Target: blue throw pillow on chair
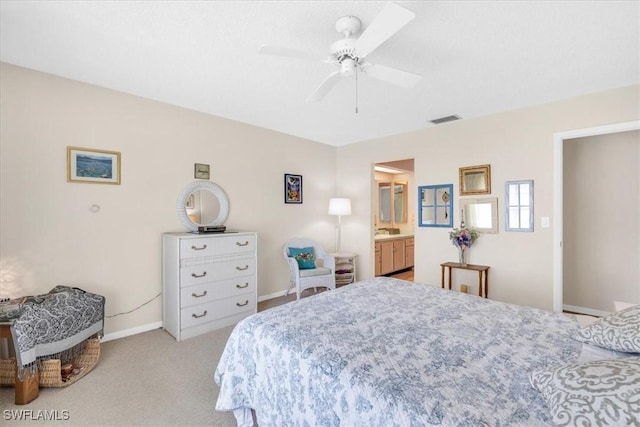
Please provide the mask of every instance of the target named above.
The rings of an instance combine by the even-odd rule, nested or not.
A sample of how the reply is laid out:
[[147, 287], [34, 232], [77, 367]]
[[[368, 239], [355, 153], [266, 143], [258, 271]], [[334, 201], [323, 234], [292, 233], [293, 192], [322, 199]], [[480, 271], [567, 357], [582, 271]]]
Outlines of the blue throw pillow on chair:
[[288, 248], [290, 256], [294, 257], [297, 261], [300, 269], [316, 269], [315, 260], [315, 255], [314, 257], [313, 247], [306, 247], [304, 248]]

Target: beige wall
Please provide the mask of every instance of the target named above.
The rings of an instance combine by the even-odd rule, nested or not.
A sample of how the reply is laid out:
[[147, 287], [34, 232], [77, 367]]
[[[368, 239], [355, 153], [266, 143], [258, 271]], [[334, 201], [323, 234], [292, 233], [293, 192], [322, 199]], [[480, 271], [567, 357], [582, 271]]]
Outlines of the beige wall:
[[[500, 234], [483, 236], [471, 250], [470, 262], [491, 265], [490, 298], [551, 309], [552, 305], [552, 228], [539, 228], [539, 216], [552, 216], [553, 132], [640, 119], [638, 86], [630, 87], [472, 120], [464, 120], [402, 135], [337, 148], [168, 105], [4, 64], [0, 70], [0, 294], [14, 296], [44, 292], [59, 284], [74, 285], [107, 296], [107, 315], [131, 310], [161, 292], [161, 232], [181, 230], [174, 211], [175, 199], [184, 185], [193, 181], [193, 163], [211, 164], [211, 178], [229, 194], [231, 210], [227, 227], [259, 232], [259, 296], [281, 293], [287, 286], [287, 270], [281, 254], [281, 242], [292, 236], [316, 237], [325, 247], [333, 248], [335, 219], [326, 214], [329, 197], [351, 197], [353, 215], [342, 218], [342, 250], [358, 252], [359, 279], [373, 276], [373, 163], [392, 159], [415, 158], [415, 180], [408, 197], [415, 202], [417, 185], [453, 183], [457, 194], [458, 167], [491, 163], [493, 197], [498, 197], [501, 210], [505, 180], [534, 179], [536, 226], [535, 233], [505, 233], [500, 210]], [[66, 147], [70, 145], [122, 152], [122, 186], [66, 183]], [[440, 262], [454, 260], [457, 254], [447, 238], [448, 230], [416, 227], [416, 280], [436, 286], [440, 281]], [[161, 321], [161, 299], [157, 299], [133, 313], [107, 319], [106, 333], [121, 331]], [[283, 204], [283, 173], [303, 174], [303, 205]], [[475, 287], [476, 276], [456, 274], [456, 279]], [[92, 203], [102, 207], [96, 215], [88, 210]], [[454, 209], [454, 223], [459, 224], [459, 211]]]
[[[499, 234], [483, 234], [470, 251], [470, 263], [490, 265], [490, 298], [552, 310], [553, 282], [553, 133], [640, 119], [639, 86], [633, 86], [485, 117], [454, 122], [419, 131], [338, 148], [338, 177], [344, 196], [353, 198], [354, 215], [343, 221], [343, 242], [349, 242], [349, 249], [360, 254], [359, 277], [373, 276], [373, 241], [371, 204], [368, 200], [374, 180], [371, 164], [393, 158], [415, 158], [415, 184], [413, 198], [418, 185], [454, 183], [454, 224], [459, 225], [458, 167], [491, 164], [492, 184], [492, 197], [498, 197]], [[440, 263], [456, 260], [456, 252], [448, 238], [449, 229], [415, 227], [416, 258], [415, 277], [418, 282], [440, 285]], [[533, 179], [535, 188], [535, 231], [531, 233], [504, 232], [504, 181]], [[477, 292], [477, 274], [470, 272], [454, 272], [454, 280], [471, 286], [470, 292]], [[551, 217], [551, 228], [540, 228], [541, 216]]]
[[640, 131], [632, 131], [566, 140], [564, 144], [564, 226], [563, 230], [564, 276], [564, 303], [572, 306], [609, 312], [614, 310], [614, 301], [640, 304], [640, 271], [638, 261], [640, 257]]
[[[2, 63], [0, 71], [0, 294], [13, 297], [46, 292], [58, 284], [77, 286], [105, 296], [107, 315], [128, 311], [161, 293], [161, 233], [182, 230], [175, 213], [175, 200], [183, 187], [193, 181], [193, 163], [211, 164], [211, 181], [223, 187], [231, 200], [227, 227], [258, 232], [259, 296], [275, 293], [287, 288], [288, 273], [280, 245], [289, 237], [300, 235], [316, 238], [327, 247], [333, 247], [335, 218], [327, 215], [328, 199], [336, 195], [336, 148], [240, 123], [9, 65]], [[118, 186], [66, 183], [66, 146], [77, 146], [118, 151], [122, 153], [122, 184]], [[160, 297], [138, 311], [106, 320], [106, 333], [122, 331], [162, 320]], [[283, 187], [284, 173], [303, 174], [303, 205], [284, 204]], [[99, 214], [88, 211], [92, 203], [101, 206]]]

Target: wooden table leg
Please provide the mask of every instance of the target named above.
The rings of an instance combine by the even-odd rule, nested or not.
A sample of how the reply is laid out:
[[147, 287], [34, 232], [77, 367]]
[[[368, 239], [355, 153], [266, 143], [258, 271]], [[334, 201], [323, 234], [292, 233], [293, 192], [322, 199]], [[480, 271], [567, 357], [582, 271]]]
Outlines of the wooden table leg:
[[448, 267], [448, 271], [449, 275], [448, 280], [448, 289], [451, 290], [452, 288], [452, 268], [450, 267]]
[[482, 277], [482, 271], [478, 271], [478, 275], [479, 275], [478, 279], [479, 291], [478, 296], [480, 296], [482, 297], [483, 286]]
[[444, 289], [445, 285], [445, 267], [443, 266], [441, 266], [441, 288]]
[[31, 368], [26, 368], [24, 374], [24, 380], [21, 381], [18, 377], [17, 369], [16, 368], [15, 383], [15, 405], [22, 405], [27, 404], [36, 399], [39, 395], [39, 384], [40, 374], [37, 368], [34, 374], [31, 373]]
[[489, 269], [485, 270], [485, 298], [488, 298], [488, 270]]
[[[31, 402], [39, 396], [39, 382], [40, 374], [38, 370], [32, 375], [30, 369], [26, 369], [24, 375], [24, 380], [21, 381], [18, 377], [17, 367], [16, 369], [15, 380], [15, 405], [23, 405]], [[10, 345], [14, 345], [11, 331], [10, 324], [0, 324], [0, 338], [5, 338], [10, 340]]]

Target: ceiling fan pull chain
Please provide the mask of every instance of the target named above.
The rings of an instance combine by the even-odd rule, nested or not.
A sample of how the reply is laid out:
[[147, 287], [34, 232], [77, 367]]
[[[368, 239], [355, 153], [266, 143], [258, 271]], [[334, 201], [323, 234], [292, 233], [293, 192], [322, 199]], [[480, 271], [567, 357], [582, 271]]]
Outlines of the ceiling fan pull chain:
[[355, 70], [355, 112], [357, 115], [358, 111], [358, 68], [356, 65]]

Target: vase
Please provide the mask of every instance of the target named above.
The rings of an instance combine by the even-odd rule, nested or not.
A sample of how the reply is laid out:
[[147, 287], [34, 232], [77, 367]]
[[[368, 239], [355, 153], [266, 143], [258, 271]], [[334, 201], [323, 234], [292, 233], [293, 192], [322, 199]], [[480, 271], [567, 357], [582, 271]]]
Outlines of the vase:
[[459, 259], [459, 264], [466, 266], [466, 252], [463, 247], [458, 247]]

